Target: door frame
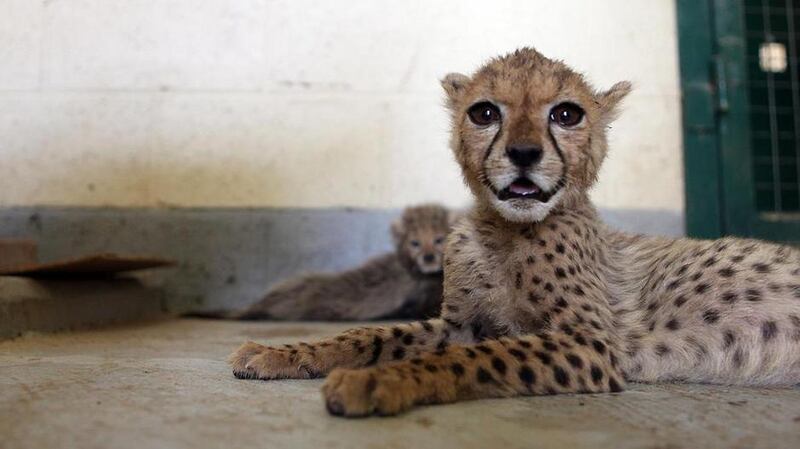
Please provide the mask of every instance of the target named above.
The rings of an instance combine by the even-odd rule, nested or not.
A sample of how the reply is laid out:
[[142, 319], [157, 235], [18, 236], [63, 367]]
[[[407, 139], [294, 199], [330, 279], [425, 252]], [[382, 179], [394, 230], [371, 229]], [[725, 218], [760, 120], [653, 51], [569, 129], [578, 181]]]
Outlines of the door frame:
[[744, 5], [742, 0], [676, 0], [680, 61], [680, 75], [682, 95], [686, 220], [686, 229], [689, 236], [703, 238], [717, 238], [724, 235], [750, 236], [788, 241], [800, 239], [800, 217], [793, 214], [772, 214], [759, 212], [755, 205], [747, 77]]

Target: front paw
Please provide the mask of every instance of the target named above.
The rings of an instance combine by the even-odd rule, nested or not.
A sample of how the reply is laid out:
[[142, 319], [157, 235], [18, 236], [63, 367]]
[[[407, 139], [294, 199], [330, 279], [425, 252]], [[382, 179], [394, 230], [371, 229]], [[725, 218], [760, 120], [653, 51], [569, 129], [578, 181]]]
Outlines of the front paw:
[[377, 368], [355, 370], [345, 369], [337, 369], [331, 372], [322, 388], [322, 392], [328, 412], [333, 415], [351, 417], [360, 417], [376, 414], [384, 416], [397, 414], [411, 408], [414, 404], [414, 397], [415, 391], [412, 385], [396, 371]]
[[229, 363], [231, 364], [234, 376], [241, 379], [259, 379], [263, 380], [292, 378], [299, 379], [315, 378], [321, 376], [321, 370], [315, 368], [313, 357], [310, 353], [296, 349], [288, 349], [268, 347], [252, 342], [246, 342], [229, 357]]

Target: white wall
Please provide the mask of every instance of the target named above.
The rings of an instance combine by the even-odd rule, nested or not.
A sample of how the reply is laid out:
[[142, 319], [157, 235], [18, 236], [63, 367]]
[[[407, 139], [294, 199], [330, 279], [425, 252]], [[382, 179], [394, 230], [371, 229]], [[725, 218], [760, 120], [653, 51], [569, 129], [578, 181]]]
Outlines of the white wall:
[[231, 206], [336, 206], [395, 207], [433, 199], [461, 206], [469, 199], [446, 144], [447, 126], [438, 79], [449, 71], [470, 72], [490, 56], [532, 44], [549, 56], [560, 58], [588, 74], [598, 87], [607, 87], [619, 79], [633, 80], [637, 88], [611, 135], [612, 149], [594, 198], [604, 207], [682, 210], [681, 144], [675, 14], [673, 0], [581, 0], [447, 1], [303, 0], [0, 0], [0, 205]]

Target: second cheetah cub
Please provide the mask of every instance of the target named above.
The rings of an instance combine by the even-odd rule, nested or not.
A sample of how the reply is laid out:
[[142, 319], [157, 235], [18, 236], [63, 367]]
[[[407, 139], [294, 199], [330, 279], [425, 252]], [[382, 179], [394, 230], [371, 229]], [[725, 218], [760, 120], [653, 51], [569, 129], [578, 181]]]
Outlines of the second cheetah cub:
[[605, 91], [597, 91], [567, 66], [526, 48], [492, 60], [471, 76], [450, 74], [443, 81], [452, 118], [452, 148], [477, 205], [453, 230], [447, 244], [444, 274], [444, 301], [441, 319], [393, 326], [355, 329], [328, 340], [275, 347], [246, 343], [231, 358], [235, 376], [258, 379], [328, 377], [322, 390], [329, 412], [336, 415], [394, 414], [418, 405], [488, 397], [622, 391], [627, 381], [680, 381], [760, 385], [790, 385], [800, 382], [800, 252], [790, 247], [733, 238], [710, 241], [649, 237], [610, 230], [601, 222], [587, 194], [607, 153], [606, 130], [631, 86], [624, 81]]

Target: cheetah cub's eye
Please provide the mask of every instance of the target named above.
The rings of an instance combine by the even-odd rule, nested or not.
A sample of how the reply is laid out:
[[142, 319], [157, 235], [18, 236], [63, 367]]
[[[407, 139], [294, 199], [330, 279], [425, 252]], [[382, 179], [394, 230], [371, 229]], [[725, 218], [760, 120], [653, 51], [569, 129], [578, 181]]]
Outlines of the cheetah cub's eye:
[[420, 246], [420, 242], [417, 240], [412, 240], [409, 242], [411, 247], [416, 248], [418, 248]]
[[549, 118], [551, 122], [557, 123], [559, 126], [567, 128], [572, 127], [580, 123], [584, 115], [584, 111], [577, 105], [573, 103], [566, 102], [557, 105], [551, 109]]
[[467, 113], [471, 121], [478, 126], [487, 126], [500, 121], [501, 117], [499, 108], [491, 103], [486, 101], [477, 103], [470, 107]]
[[440, 236], [434, 240], [434, 244], [436, 245], [440, 245], [444, 243], [444, 237]]

